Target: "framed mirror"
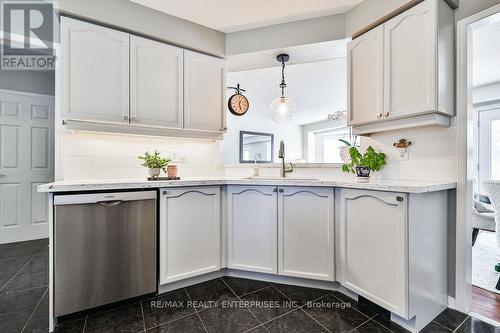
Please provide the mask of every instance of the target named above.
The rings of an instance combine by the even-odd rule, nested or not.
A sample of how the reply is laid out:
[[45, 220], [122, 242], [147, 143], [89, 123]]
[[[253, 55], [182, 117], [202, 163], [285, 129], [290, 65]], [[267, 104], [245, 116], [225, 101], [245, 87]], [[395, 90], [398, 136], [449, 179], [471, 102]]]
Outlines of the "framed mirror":
[[240, 135], [239, 154], [240, 163], [273, 163], [274, 147], [274, 134], [245, 131], [240, 131]]

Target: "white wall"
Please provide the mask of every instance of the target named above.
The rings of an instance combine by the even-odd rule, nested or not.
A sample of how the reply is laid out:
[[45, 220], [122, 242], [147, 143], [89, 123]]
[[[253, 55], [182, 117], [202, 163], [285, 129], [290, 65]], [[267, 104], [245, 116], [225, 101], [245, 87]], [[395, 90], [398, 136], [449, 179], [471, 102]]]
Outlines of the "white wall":
[[163, 138], [80, 132], [72, 133], [64, 130], [61, 136], [61, 162], [62, 176], [63, 180], [87, 179], [134, 178], [143, 178], [147, 176], [147, 169], [140, 165], [141, 161], [136, 157], [147, 151], [159, 150], [160, 153], [173, 159], [173, 163], [179, 165], [179, 176], [183, 177], [190, 176], [215, 176], [223, 174], [223, 170], [218, 168], [219, 158], [219, 142], [208, 140]]
[[287, 161], [292, 161], [296, 159], [302, 159], [302, 139], [300, 126], [292, 124], [278, 124], [271, 120], [267, 120], [260, 118], [254, 118], [248, 115], [240, 117], [228, 113], [227, 118], [228, 132], [224, 135], [224, 139], [221, 143], [221, 162], [224, 164], [232, 164], [239, 163], [239, 140], [240, 130], [268, 133], [274, 134], [274, 162], [278, 162], [279, 141], [284, 140], [285, 144]]

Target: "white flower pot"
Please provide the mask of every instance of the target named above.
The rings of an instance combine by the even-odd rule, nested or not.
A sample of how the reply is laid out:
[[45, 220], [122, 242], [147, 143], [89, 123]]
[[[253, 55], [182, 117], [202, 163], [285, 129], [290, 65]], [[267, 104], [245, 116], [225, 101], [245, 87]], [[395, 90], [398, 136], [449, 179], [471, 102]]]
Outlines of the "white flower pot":
[[160, 168], [148, 168], [148, 171], [149, 177], [156, 178], [158, 178], [160, 174], [161, 170]]

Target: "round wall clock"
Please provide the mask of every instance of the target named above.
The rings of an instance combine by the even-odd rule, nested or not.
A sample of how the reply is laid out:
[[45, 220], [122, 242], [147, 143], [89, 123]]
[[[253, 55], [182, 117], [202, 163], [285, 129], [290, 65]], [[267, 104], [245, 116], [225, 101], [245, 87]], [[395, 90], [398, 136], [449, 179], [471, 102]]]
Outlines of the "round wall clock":
[[249, 102], [247, 98], [243, 95], [240, 93], [246, 91], [242, 89], [240, 89], [240, 84], [237, 84], [237, 87], [228, 87], [228, 89], [232, 89], [236, 90], [236, 93], [232, 95], [229, 99], [228, 104], [229, 111], [234, 115], [237, 116], [241, 116], [243, 115], [248, 111], [249, 107]]

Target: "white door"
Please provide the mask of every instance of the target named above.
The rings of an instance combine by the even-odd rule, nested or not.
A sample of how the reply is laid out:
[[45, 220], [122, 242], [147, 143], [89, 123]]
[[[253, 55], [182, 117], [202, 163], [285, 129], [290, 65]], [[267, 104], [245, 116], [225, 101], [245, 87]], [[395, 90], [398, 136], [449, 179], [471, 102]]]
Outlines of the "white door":
[[221, 266], [221, 248], [220, 239], [221, 227], [220, 206], [220, 187], [196, 187], [198, 188], [166, 189], [159, 190], [161, 194], [160, 201], [160, 285], [219, 270]]
[[348, 121], [349, 125], [359, 125], [373, 122], [381, 118], [383, 114], [384, 92], [383, 88], [384, 82], [384, 27], [380, 26], [372, 30], [353, 40], [348, 44], [347, 49], [348, 55], [347, 59], [348, 71]]
[[340, 241], [341, 273], [339, 279], [343, 286], [387, 309], [403, 317], [407, 317], [408, 313], [408, 244], [407, 199], [406, 194], [373, 191], [342, 189], [340, 193], [340, 206], [338, 207], [340, 219]]
[[129, 34], [112, 29], [65, 17], [61, 17], [61, 68], [62, 114], [63, 118], [113, 122], [128, 123], [129, 113]]
[[224, 60], [195, 52], [184, 50], [184, 127], [188, 129], [221, 132], [225, 131], [225, 118], [224, 114], [225, 98], [225, 67]]
[[437, 8], [433, 8], [435, 1], [424, 1], [385, 23], [385, 96], [384, 111], [388, 114], [387, 118], [397, 118], [409, 115], [416, 115], [434, 112], [437, 108], [437, 29], [436, 22]]
[[131, 35], [130, 72], [130, 83], [131, 123], [159, 127], [182, 128], [183, 124], [183, 50], [179, 48], [151, 40]]
[[279, 275], [330, 281], [334, 281], [334, 193], [332, 188], [287, 187], [279, 188], [278, 203], [278, 271]]
[[485, 180], [500, 180], [500, 108], [496, 108], [479, 112], [479, 152], [478, 157], [479, 181], [478, 188], [480, 193], [484, 193], [483, 184]]
[[264, 186], [254, 187], [242, 186], [228, 186], [227, 191], [228, 263], [229, 268], [257, 272], [277, 274], [277, 187]]
[[50, 96], [37, 95], [5, 90], [0, 90], [0, 243], [7, 243], [48, 237], [48, 197], [46, 193], [38, 193], [36, 186], [53, 181], [54, 173], [54, 98]]

